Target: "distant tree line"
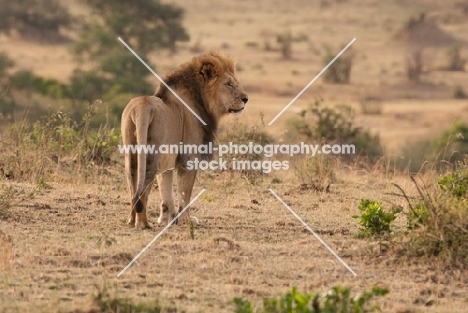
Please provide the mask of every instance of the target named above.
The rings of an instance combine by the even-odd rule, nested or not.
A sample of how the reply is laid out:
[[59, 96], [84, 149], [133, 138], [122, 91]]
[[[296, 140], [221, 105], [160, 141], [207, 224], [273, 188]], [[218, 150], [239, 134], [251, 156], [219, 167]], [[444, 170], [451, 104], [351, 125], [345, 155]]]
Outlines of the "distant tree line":
[[[6, 86], [20, 90], [27, 89], [54, 98], [69, 98], [91, 102], [97, 99], [112, 99], [124, 94], [145, 94], [153, 92], [154, 87], [147, 82], [149, 72], [116, 38], [121, 37], [155, 70], [155, 65], [149, 62], [148, 53], [162, 49], [176, 52], [177, 42], [188, 41], [190, 37], [182, 24], [184, 13], [182, 8], [155, 0], [128, 1], [124, 0], [78, 0], [88, 8], [92, 15], [78, 20], [72, 16], [66, 7], [57, 0], [18, 0], [12, 1], [0, 0], [0, 34], [24, 36], [25, 40], [52, 36], [65, 38], [65, 34], [75, 33], [74, 40], [68, 39], [71, 43], [71, 52], [76, 62], [76, 66], [67, 84], [52, 79], [39, 77], [28, 70], [14, 71], [12, 60], [5, 54], [0, 54], [0, 72], [2, 76], [0, 95], [0, 101], [6, 102], [1, 90], [6, 90]], [[13, 72], [6, 80], [7, 72]]]

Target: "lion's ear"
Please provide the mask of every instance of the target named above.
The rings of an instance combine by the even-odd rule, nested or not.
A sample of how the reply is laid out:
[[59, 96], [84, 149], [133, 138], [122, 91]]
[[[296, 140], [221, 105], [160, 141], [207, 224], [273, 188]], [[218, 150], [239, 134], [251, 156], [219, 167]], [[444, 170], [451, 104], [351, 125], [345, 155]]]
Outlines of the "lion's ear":
[[204, 63], [202, 66], [200, 73], [205, 79], [207, 81], [213, 78], [217, 75], [215, 66], [211, 63]]

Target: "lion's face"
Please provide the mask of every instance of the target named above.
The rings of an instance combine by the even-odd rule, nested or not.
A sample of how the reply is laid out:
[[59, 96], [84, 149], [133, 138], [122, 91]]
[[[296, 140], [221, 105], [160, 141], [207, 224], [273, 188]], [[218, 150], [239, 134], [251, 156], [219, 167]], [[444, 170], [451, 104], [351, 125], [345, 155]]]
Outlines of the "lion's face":
[[248, 100], [248, 96], [244, 91], [243, 87], [239, 83], [234, 74], [229, 71], [220, 71], [216, 69], [216, 67], [211, 64], [205, 64], [202, 69], [201, 73], [204, 78], [205, 87], [204, 88], [205, 97], [208, 101], [211, 110], [215, 115], [220, 116], [230, 113], [237, 115], [242, 114]]
[[218, 95], [221, 103], [220, 104], [222, 107], [223, 113], [233, 113], [234, 115], [238, 115], [242, 114], [248, 100], [248, 95], [245, 93], [243, 88], [232, 74], [228, 73], [223, 73], [219, 79], [218, 84]]

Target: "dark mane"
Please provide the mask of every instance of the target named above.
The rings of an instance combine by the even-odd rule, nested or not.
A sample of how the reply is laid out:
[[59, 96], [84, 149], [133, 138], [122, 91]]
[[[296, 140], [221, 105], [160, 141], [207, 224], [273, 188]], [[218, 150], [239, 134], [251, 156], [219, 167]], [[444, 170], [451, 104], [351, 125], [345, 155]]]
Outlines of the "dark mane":
[[[203, 144], [207, 144], [213, 142], [218, 125], [218, 121], [215, 115], [208, 110], [208, 104], [204, 98], [202, 68], [206, 64], [211, 64], [218, 75], [223, 72], [229, 72], [234, 73], [234, 62], [232, 58], [215, 52], [211, 52], [193, 58], [174, 71], [166, 75], [162, 80], [173, 89], [186, 90], [192, 95], [193, 103], [193, 109], [207, 125], [201, 125], [204, 131]], [[167, 103], [168, 97], [171, 93], [165, 85], [160, 84], [154, 95]]]

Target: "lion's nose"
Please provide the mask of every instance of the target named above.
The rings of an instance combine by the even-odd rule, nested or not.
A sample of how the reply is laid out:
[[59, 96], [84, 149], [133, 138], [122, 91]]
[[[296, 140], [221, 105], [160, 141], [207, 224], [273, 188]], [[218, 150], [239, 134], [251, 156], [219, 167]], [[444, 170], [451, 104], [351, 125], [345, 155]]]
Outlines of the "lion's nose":
[[245, 105], [248, 101], [248, 96], [246, 95], [242, 95], [241, 98], [242, 101]]

